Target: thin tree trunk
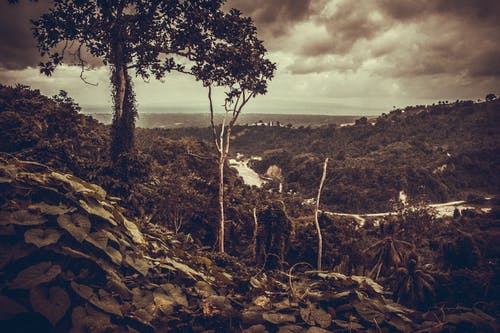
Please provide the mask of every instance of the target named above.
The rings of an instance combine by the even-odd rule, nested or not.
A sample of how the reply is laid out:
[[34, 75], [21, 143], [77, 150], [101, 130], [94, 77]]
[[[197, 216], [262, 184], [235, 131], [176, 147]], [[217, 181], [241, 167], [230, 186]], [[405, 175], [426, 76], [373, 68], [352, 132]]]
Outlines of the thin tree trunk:
[[210, 85], [208, 87], [208, 96], [210, 108], [210, 119], [211, 125], [212, 135], [219, 157], [218, 165], [219, 171], [218, 197], [219, 209], [219, 217], [218, 240], [218, 248], [221, 253], [225, 251], [224, 245], [225, 231], [224, 197], [224, 167], [226, 155], [225, 154], [224, 134], [225, 128], [226, 116], [225, 116], [221, 125], [221, 131], [218, 136], [216, 126], [214, 119], [214, 111], [212, 97], [212, 89]]
[[252, 241], [252, 249], [254, 261], [257, 262], [257, 245], [258, 225], [258, 220], [256, 211], [256, 207], [254, 207], [253, 210], [254, 225], [254, 229]]
[[224, 165], [225, 163], [224, 152], [221, 152], [219, 160], [219, 193], [218, 197], [219, 203], [219, 252], [225, 252], [224, 244], [225, 234], [225, 225], [224, 202]]
[[317, 266], [317, 270], [320, 271], [322, 270], [322, 254], [323, 242], [322, 237], [321, 230], [318, 217], [321, 193], [325, 179], [326, 179], [326, 173], [328, 161], [328, 158], [326, 158], [323, 165], [323, 172], [322, 176], [318, 190], [317, 201], [316, 199], [315, 218], [315, 223], [318, 236], [318, 249]]
[[[216, 125], [214, 119], [214, 112], [212, 96], [212, 89], [211, 85], [208, 85], [208, 97], [210, 105], [210, 117], [212, 136], [219, 155], [219, 193], [218, 197], [219, 201], [219, 229], [218, 233], [219, 243], [219, 252], [225, 252], [224, 246], [225, 228], [224, 197], [224, 167], [229, 151], [231, 131], [243, 107], [255, 94], [248, 96], [245, 95], [245, 91], [243, 89], [242, 96], [243, 99], [240, 105], [240, 99], [239, 96], [232, 110], [228, 108], [226, 103], [225, 106], [225, 111], [220, 133], [217, 135]], [[232, 115], [229, 123], [227, 117], [231, 111]]]

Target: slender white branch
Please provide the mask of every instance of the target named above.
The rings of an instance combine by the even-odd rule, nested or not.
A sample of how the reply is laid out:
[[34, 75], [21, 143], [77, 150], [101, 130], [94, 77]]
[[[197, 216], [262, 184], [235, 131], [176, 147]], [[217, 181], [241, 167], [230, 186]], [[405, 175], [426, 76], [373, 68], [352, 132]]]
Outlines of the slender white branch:
[[323, 165], [323, 172], [318, 191], [316, 203], [315, 214], [315, 223], [318, 236], [318, 248], [317, 267], [318, 271], [322, 271], [322, 252], [323, 244], [321, 230], [318, 217], [320, 201], [321, 193], [326, 176], [327, 166], [328, 162], [328, 158], [326, 158]]

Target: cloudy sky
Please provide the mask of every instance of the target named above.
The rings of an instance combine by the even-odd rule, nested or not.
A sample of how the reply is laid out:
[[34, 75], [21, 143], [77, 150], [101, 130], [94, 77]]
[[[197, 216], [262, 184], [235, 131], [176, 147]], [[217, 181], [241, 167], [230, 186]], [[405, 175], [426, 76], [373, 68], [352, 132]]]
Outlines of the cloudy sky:
[[[428, 104], [441, 100], [472, 99], [483, 98], [488, 93], [500, 94], [500, 0], [365, 0], [361, 1], [339, 0], [229, 0], [228, 5], [242, 10], [244, 14], [252, 17], [273, 61], [277, 63], [278, 70], [267, 95], [254, 99], [245, 112], [376, 115], [391, 110], [393, 106], [402, 107], [407, 105]], [[99, 84], [96, 88], [80, 81], [78, 68], [64, 66], [57, 69], [55, 75], [49, 78], [39, 75], [36, 65], [39, 61], [30, 30], [29, 19], [37, 16], [44, 5], [25, 2], [16, 6], [8, 5], [6, 0], [0, 0], [0, 83], [7, 84], [23, 83], [39, 89], [45, 94], [55, 94], [61, 89], [67, 90], [86, 111], [111, 108], [107, 68], [99, 68], [86, 74], [89, 81]], [[187, 76], [172, 74], [163, 82], [144, 82], [136, 79], [135, 84], [140, 112], [207, 112], [206, 90]]]

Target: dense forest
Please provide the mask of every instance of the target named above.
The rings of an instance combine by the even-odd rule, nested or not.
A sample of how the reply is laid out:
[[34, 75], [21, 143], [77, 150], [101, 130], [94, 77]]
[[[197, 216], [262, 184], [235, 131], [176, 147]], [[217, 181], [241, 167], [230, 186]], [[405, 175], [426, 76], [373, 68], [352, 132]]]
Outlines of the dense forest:
[[[499, 101], [476, 103], [467, 102], [397, 110], [373, 120], [359, 119], [353, 126], [316, 128], [235, 126], [232, 151], [263, 157], [252, 166], [262, 174], [273, 164], [282, 169], [282, 178], [261, 188], [246, 186], [235, 170], [226, 165], [227, 255], [215, 252], [217, 237], [217, 156], [208, 141], [209, 128], [176, 130], [138, 129], [136, 151], [113, 164], [107, 151], [110, 128], [79, 112], [79, 106], [64, 92], [50, 98], [21, 85], [0, 87], [0, 209], [2, 255], [0, 283], [2, 309], [12, 309], [2, 315], [2, 327], [13, 327], [12, 331], [37, 331], [70, 330], [77, 332], [140, 331], [204, 332], [212, 330], [258, 332], [493, 332], [498, 331], [500, 280], [498, 206]], [[314, 272], [317, 250], [312, 206], [303, 203], [317, 191], [324, 156], [332, 159], [321, 204], [331, 208], [356, 213], [396, 208], [397, 215], [368, 220], [362, 225], [352, 218], [323, 214], [318, 217], [323, 235], [323, 272]], [[492, 210], [457, 210], [452, 218], [439, 218], [421, 205], [396, 206], [398, 191], [404, 190], [413, 201], [440, 201], [465, 198], [478, 202], [487, 193]], [[33, 274], [40, 276], [35, 285], [25, 279]], [[283, 181], [285, 192], [278, 193], [275, 182]], [[61, 305], [50, 300], [64, 299]]]
[[[409, 107], [392, 111], [375, 119], [360, 118], [351, 126], [338, 126], [334, 124], [317, 128], [298, 126], [289, 127], [265, 126], [239, 126], [234, 129], [232, 151], [249, 156], [260, 156], [263, 160], [251, 161], [255, 170], [264, 176], [270, 166], [275, 165], [281, 169], [284, 190], [298, 192], [308, 198], [314, 196], [321, 173], [321, 164], [325, 157], [332, 159], [328, 171], [329, 176], [326, 183], [322, 202], [331, 210], [360, 213], [391, 211], [398, 202], [399, 191], [404, 191], [413, 203], [444, 202], [455, 200], [464, 200], [470, 195], [481, 195], [490, 196], [499, 192], [500, 138], [500, 99], [486, 102], [460, 101], [448, 104]], [[191, 128], [174, 130], [158, 130], [158, 135], [176, 138], [186, 136], [208, 140], [207, 130]], [[268, 186], [278, 189], [275, 182]]]

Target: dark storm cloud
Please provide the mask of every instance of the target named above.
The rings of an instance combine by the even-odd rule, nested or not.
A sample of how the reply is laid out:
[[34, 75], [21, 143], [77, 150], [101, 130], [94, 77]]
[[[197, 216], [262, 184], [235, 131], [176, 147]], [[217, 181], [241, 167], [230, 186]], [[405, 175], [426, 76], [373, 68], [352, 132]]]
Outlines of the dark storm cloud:
[[[42, 59], [36, 47], [36, 42], [32, 33], [32, 25], [30, 21], [39, 17], [48, 10], [50, 6], [48, 1], [43, 1], [33, 2], [25, 0], [15, 5], [8, 4], [6, 0], [0, 0], [0, 43], [1, 47], [0, 58], [0, 68], [7, 70], [20, 70], [29, 67], [36, 67]], [[66, 49], [64, 63], [74, 65], [81, 65], [76, 54], [78, 44], [70, 44]], [[94, 57], [83, 47], [81, 51], [82, 58], [85, 62], [86, 66], [93, 67], [98, 67], [103, 65], [101, 60]], [[59, 46], [60, 51], [63, 47], [63, 42]]]
[[[234, 7], [240, 9], [244, 15], [252, 17], [273, 61], [279, 66], [268, 93], [272, 98], [288, 100], [290, 95], [308, 100], [316, 98], [352, 98], [353, 104], [363, 100], [368, 95], [374, 97], [365, 105], [404, 105], [420, 102], [410, 98], [429, 99], [448, 99], [482, 97], [485, 91], [495, 91], [500, 84], [500, 18], [500, 0], [367, 0], [363, 1], [339, 0], [228, 0], [226, 8]], [[70, 88], [77, 94], [82, 92], [81, 99], [94, 102], [95, 92], [86, 96], [78, 79], [79, 69], [62, 66], [49, 81], [44, 77], [35, 77], [36, 69], [23, 71], [15, 70], [37, 65], [39, 58], [31, 33], [29, 19], [37, 17], [49, 1], [41, 0], [36, 4], [24, 0], [15, 6], [8, 5], [6, 0], [0, 0], [0, 82], [33, 82], [37, 87]], [[163, 105], [161, 84], [154, 88], [137, 81], [138, 92], [142, 93], [144, 105], [149, 98]], [[185, 96], [191, 88], [172, 79], [172, 87], [179, 87], [180, 105], [186, 100]], [[104, 69], [99, 69], [94, 80], [102, 82], [101, 87], [106, 87], [108, 74]], [[96, 66], [103, 64], [97, 60], [91, 63]], [[189, 100], [200, 94], [197, 90]], [[67, 64], [72, 59], [64, 59]]]
[[[296, 38], [300, 43], [300, 47], [291, 48], [295, 56], [294, 62], [286, 67], [294, 74], [303, 74], [333, 71], [340, 72], [359, 69], [366, 62], [377, 62], [376, 74], [384, 76], [420, 76], [445, 74], [469, 77], [499, 77], [499, 64], [500, 44], [497, 39], [500, 34], [500, 0], [435, 0], [431, 1], [423, 0], [377, 0], [355, 3], [351, 1], [342, 0], [328, 3], [318, 14], [313, 15], [308, 19], [315, 24], [311, 29], [316, 29], [317, 33], [308, 32], [306, 40], [291, 36], [291, 46]], [[356, 59], [356, 61], [345, 61], [344, 57]], [[289, 45], [281, 43], [286, 51]]]
[[333, 13], [324, 13], [315, 20], [316, 24], [322, 26], [326, 29], [328, 36], [322, 40], [311, 41], [303, 45], [301, 53], [306, 56], [317, 56], [325, 54], [345, 54], [350, 51], [355, 44], [362, 39], [369, 40], [385, 29], [388, 24], [380, 17], [374, 15], [373, 8], [366, 3], [362, 6], [355, 2], [347, 1], [337, 5]]
[[408, 77], [438, 75], [452, 75], [470, 79], [495, 78], [500, 78], [500, 45], [497, 38], [499, 32], [495, 22], [471, 25], [459, 20], [445, 20], [440, 16], [435, 16], [433, 20], [426, 20], [425, 24], [417, 25], [418, 29], [415, 35], [402, 38], [401, 43], [383, 58], [387, 65], [379, 70], [379, 75], [390, 75], [396, 77]]
[[435, 0], [431, 1], [423, 0], [401, 0], [397, 1], [387, 0], [376, 0], [379, 7], [391, 17], [398, 20], [410, 20], [430, 15], [452, 15], [460, 17], [467, 21], [475, 21], [490, 22], [497, 25], [500, 11], [500, 1], [496, 0]]
[[16, 5], [11, 5], [3, 0], [0, 3], [0, 44], [1, 48], [0, 57], [0, 68], [9, 69], [22, 69], [31, 66], [36, 66], [40, 60], [35, 41], [32, 36], [30, 20], [36, 18], [47, 9], [47, 4], [42, 1], [35, 3], [23, 1]]
[[496, 48], [485, 52], [483, 52], [473, 59], [475, 65], [470, 71], [470, 76], [477, 76], [481, 77], [486, 76], [492, 76], [500, 78], [500, 49]]
[[241, 10], [246, 16], [250, 16], [255, 22], [261, 34], [265, 37], [271, 38], [281, 36], [287, 33], [294, 24], [308, 19], [319, 13], [328, 0], [254, 0], [250, 1], [246, 0], [229, 0], [227, 5]]

